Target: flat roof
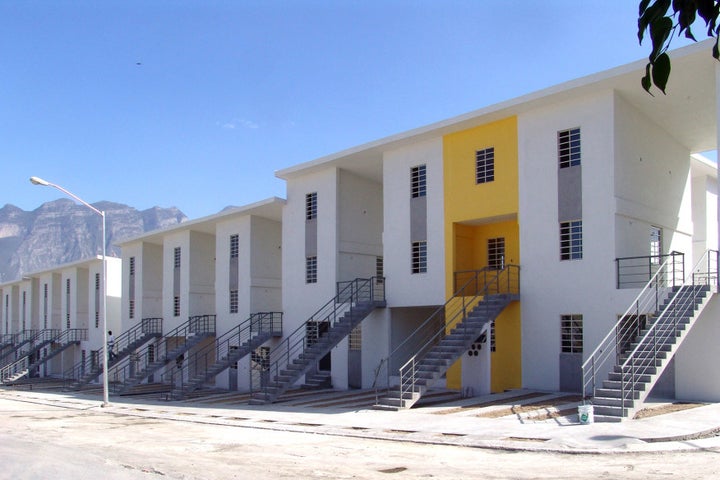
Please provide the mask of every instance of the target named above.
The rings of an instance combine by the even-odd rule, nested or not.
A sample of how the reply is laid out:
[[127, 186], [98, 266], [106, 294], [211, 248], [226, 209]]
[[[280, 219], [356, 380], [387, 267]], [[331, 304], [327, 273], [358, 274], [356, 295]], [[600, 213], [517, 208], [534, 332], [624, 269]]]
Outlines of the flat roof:
[[[73, 268], [81, 268], [95, 263], [102, 262], [102, 255], [98, 255], [93, 257], [88, 258], [57, 265], [53, 267], [45, 269], [22, 274], [22, 277], [4, 283], [0, 283], [0, 289], [7, 286], [17, 285], [23, 282], [31, 280], [33, 278], [37, 278], [45, 274], [54, 273], [58, 273], [62, 270]], [[110, 256], [106, 256], [108, 262], [121, 261], [119, 257]]]
[[169, 233], [188, 230], [214, 234], [216, 224], [221, 221], [225, 221], [234, 217], [249, 216], [256, 216], [280, 222], [282, 219], [282, 209], [286, 202], [284, 199], [277, 197], [272, 197], [247, 205], [227, 208], [218, 213], [185, 222], [163, 229], [156, 230], [115, 243], [120, 246], [139, 241], [143, 241], [151, 243], [162, 243], [163, 237]]
[[693, 153], [717, 149], [716, 69], [717, 61], [710, 55], [714, 40], [710, 39], [669, 52], [673, 69], [667, 89], [667, 96], [656, 90], [653, 97], [641, 88], [641, 79], [645, 72], [647, 60], [642, 60], [586, 76], [437, 122], [346, 149], [338, 152], [276, 171], [275, 176], [285, 180], [330, 167], [343, 168], [365, 177], [378, 181], [382, 180], [382, 152], [427, 139], [438, 137], [530, 111], [537, 108], [603, 91], [615, 91], [624, 99], [670, 133]]

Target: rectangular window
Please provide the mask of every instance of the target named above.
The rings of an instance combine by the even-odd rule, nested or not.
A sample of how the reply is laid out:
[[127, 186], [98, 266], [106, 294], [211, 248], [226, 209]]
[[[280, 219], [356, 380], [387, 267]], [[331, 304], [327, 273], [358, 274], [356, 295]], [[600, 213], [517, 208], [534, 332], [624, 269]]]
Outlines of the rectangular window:
[[495, 353], [496, 349], [496, 335], [495, 320], [493, 320], [490, 325], [490, 351]]
[[46, 282], [43, 286], [43, 319], [44, 329], [48, 329], [48, 285]]
[[357, 325], [350, 333], [348, 337], [348, 346], [349, 350], [358, 351], [362, 349], [362, 333], [361, 324]]
[[128, 305], [129, 312], [128, 310], [129, 317], [130, 319], [134, 319], [135, 317], [135, 301], [134, 299], [130, 299]]
[[412, 268], [411, 270], [413, 274], [422, 273], [427, 273], [427, 241], [421, 241], [419, 242], [412, 242]]
[[238, 290], [230, 290], [229, 295], [229, 313], [238, 313], [239, 309], [238, 296]]
[[101, 300], [100, 295], [100, 285], [101, 287], [100, 278], [100, 274], [96, 272], [95, 277], [95, 299], [94, 312], [95, 328], [99, 328], [100, 310], [100, 306], [99, 304]]
[[560, 222], [560, 260], [575, 260], [583, 258], [582, 220], [576, 220], [578, 221]]
[[651, 226], [650, 237], [650, 248], [651, 264], [655, 265], [659, 265], [661, 263], [662, 247], [662, 229], [659, 227]]
[[566, 168], [579, 165], [581, 164], [581, 153], [580, 128], [574, 128], [558, 132], [558, 150], [559, 168]]
[[129, 275], [131, 276], [135, 275], [135, 257], [130, 257], [129, 260]]
[[561, 352], [566, 353], [581, 354], [583, 351], [583, 315], [579, 314], [569, 314], [565, 315], [561, 315]]
[[504, 269], [505, 251], [505, 237], [500, 237], [498, 238], [492, 238], [487, 240], [488, 250], [488, 267], [493, 269], [500, 270]]
[[175, 247], [174, 250], [174, 268], [180, 268], [181, 264], [181, 247]]
[[306, 220], [311, 220], [317, 218], [317, 192], [316, 192], [306, 194]]
[[180, 315], [180, 297], [178, 296], [174, 296], [173, 301], [173, 316], [175, 317], [179, 317]]
[[377, 283], [383, 283], [384, 279], [384, 258], [381, 256], [377, 257], [376, 258], [376, 271]]
[[27, 292], [23, 290], [22, 295], [22, 329], [25, 330], [26, 328], [26, 306]]
[[419, 165], [411, 168], [411, 197], [413, 198], [422, 197], [426, 196], [426, 165]]
[[66, 279], [66, 328], [70, 330], [70, 310], [71, 304], [70, 306], [71, 300], [71, 283], [70, 279]]
[[310, 256], [306, 258], [306, 283], [309, 284], [317, 283], [317, 256]]
[[478, 150], [476, 153], [476, 184], [486, 183], [494, 181], [494, 147], [490, 147], [483, 150]]
[[238, 258], [239, 254], [239, 236], [238, 234], [234, 234], [230, 236], [230, 258]]

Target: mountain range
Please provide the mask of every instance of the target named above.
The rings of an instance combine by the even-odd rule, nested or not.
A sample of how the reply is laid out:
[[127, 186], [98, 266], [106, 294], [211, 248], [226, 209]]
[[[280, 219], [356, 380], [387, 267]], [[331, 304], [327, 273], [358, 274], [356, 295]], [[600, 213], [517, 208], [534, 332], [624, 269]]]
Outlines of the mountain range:
[[[101, 217], [84, 206], [66, 198], [45, 203], [33, 211], [26, 211], [8, 203], [0, 209], [0, 283], [16, 280], [23, 274], [41, 271], [74, 261], [90, 258], [102, 253], [102, 240]], [[176, 207], [167, 208], [155, 207], [140, 211], [124, 204], [102, 201], [92, 205], [106, 214], [106, 247], [108, 256], [120, 256], [120, 250], [115, 244], [121, 241], [151, 231], [168, 227], [184, 222], [188, 218]]]

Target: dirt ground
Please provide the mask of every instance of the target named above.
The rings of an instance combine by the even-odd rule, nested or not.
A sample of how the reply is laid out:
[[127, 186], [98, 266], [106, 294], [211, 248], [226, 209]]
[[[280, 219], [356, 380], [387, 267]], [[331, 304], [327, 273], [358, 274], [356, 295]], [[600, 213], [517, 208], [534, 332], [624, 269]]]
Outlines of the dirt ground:
[[112, 413], [95, 406], [81, 410], [0, 398], [0, 479], [40, 479], [44, 478], [81, 480], [228, 479], [440, 479], [478, 478], [497, 479], [676, 479], [720, 478], [720, 452], [711, 450], [701, 451], [600, 455], [518, 452], [376, 440], [207, 424], [158, 418], [145, 418]]

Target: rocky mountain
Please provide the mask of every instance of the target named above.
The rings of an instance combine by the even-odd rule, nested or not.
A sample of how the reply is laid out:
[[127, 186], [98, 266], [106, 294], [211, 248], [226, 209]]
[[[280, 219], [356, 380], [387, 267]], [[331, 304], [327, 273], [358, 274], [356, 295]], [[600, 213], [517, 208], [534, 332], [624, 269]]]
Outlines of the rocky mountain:
[[[11, 204], [0, 207], [0, 283], [17, 279], [24, 272], [36, 272], [66, 263], [102, 254], [102, 236], [100, 216], [69, 199], [59, 199], [42, 205], [33, 211], [25, 211]], [[92, 205], [106, 213], [106, 247], [108, 256], [120, 256], [120, 250], [115, 243], [154, 230], [168, 227], [186, 221], [187, 217], [175, 207], [165, 208], [155, 207], [141, 211], [126, 205], [109, 202], [99, 202]]]

